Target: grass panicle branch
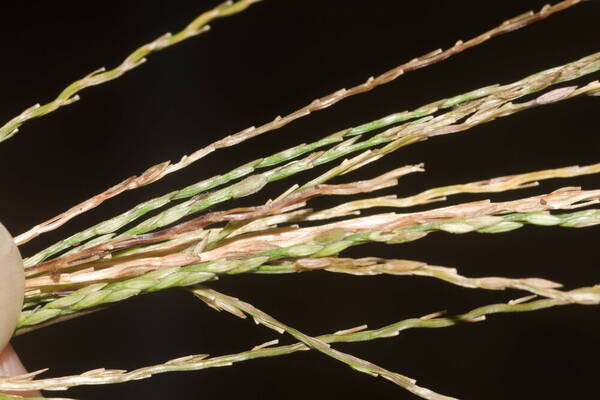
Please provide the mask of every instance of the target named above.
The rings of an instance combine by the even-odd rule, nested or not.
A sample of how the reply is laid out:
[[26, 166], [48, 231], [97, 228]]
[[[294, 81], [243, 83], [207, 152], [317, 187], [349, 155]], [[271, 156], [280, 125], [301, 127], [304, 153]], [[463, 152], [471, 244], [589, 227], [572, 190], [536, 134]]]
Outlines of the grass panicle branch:
[[[140, 47], [126, 57], [122, 63], [113, 69], [108, 70], [101, 68], [91, 73], [85, 77], [69, 85], [52, 101], [43, 105], [37, 104], [27, 109], [0, 127], [0, 142], [5, 141], [15, 135], [26, 121], [40, 117], [79, 100], [79, 92], [86, 88], [108, 82], [143, 64], [149, 54], [159, 51], [185, 40], [203, 33], [209, 30], [208, 23], [216, 19], [228, 16], [242, 11], [261, 0], [236, 0], [223, 3], [211, 10], [201, 14], [182, 30], [174, 34], [166, 33], [155, 40]], [[105, 197], [110, 196], [107, 194], [117, 192], [116, 187], [106, 192]], [[138, 182], [144, 184], [147, 178], [140, 178]], [[98, 195], [96, 201], [100, 201], [102, 195]], [[129, 181], [130, 186], [136, 183]], [[41, 227], [36, 232], [41, 233]], [[124, 188], [121, 190], [129, 190]]]
[[[266, 274], [290, 273], [321, 269], [358, 275], [369, 275], [382, 274], [434, 276], [465, 287], [502, 290], [508, 288], [528, 290], [535, 294], [547, 297], [560, 296], [558, 292], [551, 291], [543, 293], [535, 290], [540, 290], [560, 287], [560, 284], [541, 279], [536, 283], [530, 279], [507, 280], [503, 278], [469, 278], [458, 276], [453, 268], [431, 266], [418, 262], [398, 260], [383, 260], [376, 258], [367, 258], [356, 261], [346, 258], [321, 257], [317, 258], [298, 258], [294, 260], [288, 257], [282, 263], [254, 265], [254, 269], [245, 269], [241, 272], [254, 272]], [[339, 237], [341, 231], [325, 232], [338, 239], [327, 244], [341, 249], [370, 242], [407, 242], [423, 238], [425, 234], [435, 231], [443, 231], [454, 234], [461, 234], [470, 232], [489, 233], [501, 233], [518, 229], [526, 224], [542, 226], [556, 226], [578, 228], [600, 225], [600, 209], [588, 209], [564, 214], [551, 214], [547, 212], [517, 213], [500, 216], [486, 216], [461, 219], [442, 220], [395, 231], [372, 231], [356, 236]], [[75, 273], [65, 273], [61, 275], [61, 280], [57, 282], [50, 276], [43, 276], [27, 280], [27, 289], [33, 292], [32, 298], [39, 298], [40, 290], [49, 295], [55, 296], [61, 292], [68, 292], [81, 286], [93, 283], [101, 283], [143, 274], [160, 269], [184, 267], [198, 262], [200, 258], [181, 253], [176, 253], [161, 257], [147, 257], [119, 263], [114, 266], [96, 270], [92, 267]], [[219, 263], [220, 273], [231, 274], [240, 273], [237, 263], [229, 264]], [[533, 286], [526, 288], [527, 282], [531, 282]], [[312, 248], [321, 252], [323, 248]]]
[[[235, 354], [208, 358], [207, 354], [193, 355], [178, 358], [165, 363], [128, 372], [121, 370], [96, 369], [80, 375], [32, 380], [45, 370], [24, 376], [9, 378], [0, 378], [0, 389], [5, 390], [61, 390], [80, 385], [87, 385], [119, 383], [148, 378], [154, 374], [177, 371], [199, 370], [208, 368], [228, 366], [234, 363], [259, 358], [284, 355], [310, 349], [302, 342], [290, 345], [273, 347], [274, 340], [247, 351]], [[325, 343], [370, 341], [376, 339], [396, 337], [404, 330], [416, 328], [440, 328], [452, 326], [463, 323], [483, 322], [488, 315], [500, 313], [529, 312], [569, 304], [561, 299], [545, 299], [533, 300], [532, 295], [505, 303], [501, 303], [482, 306], [460, 315], [444, 317], [442, 311], [417, 318], [410, 318], [373, 330], [368, 330], [366, 325], [316, 337], [319, 340]], [[586, 300], [586, 304], [595, 305], [600, 303], [600, 286], [578, 288], [568, 293], [582, 300]], [[214, 296], [208, 298], [214, 305]], [[225, 309], [236, 311], [231, 306]]]
[[[198, 254], [193, 257], [182, 255], [171, 257], [171, 264], [166, 260], [155, 261], [153, 265], [162, 267], [137, 277], [117, 282], [92, 284], [34, 309], [23, 311], [17, 328], [21, 328], [41, 324], [57, 317], [116, 302], [141, 294], [174, 287], [189, 286], [216, 279], [219, 274], [233, 274], [256, 271], [259, 267], [273, 261], [291, 258], [316, 258], [333, 256], [350, 247], [370, 242], [403, 243], [420, 239], [433, 230], [441, 230], [452, 233], [464, 233], [476, 230], [483, 233], [498, 233], [517, 229], [525, 223], [541, 225], [558, 225], [572, 227], [584, 227], [600, 223], [600, 212], [596, 210], [586, 210], [561, 216], [537, 212], [536, 210], [576, 207], [579, 202], [598, 202], [600, 191], [584, 192], [570, 189], [556, 192], [552, 194], [503, 203], [476, 202], [447, 207], [443, 209], [409, 215], [382, 214], [340, 222], [314, 228], [304, 228], [282, 233], [266, 232], [257, 239], [252, 238], [250, 243], [234, 243], [229, 246]], [[542, 285], [542, 279], [536, 284], [529, 280], [530, 288], [520, 282], [522, 290], [532, 289], [537, 294], [560, 298], [561, 292], [547, 290], [552, 288], [553, 284]], [[524, 209], [528, 212], [499, 216], [492, 215], [511, 209], [516, 210]], [[460, 220], [450, 218], [446, 221], [437, 221], [441, 215], [452, 215], [464, 217]], [[141, 271], [152, 269], [152, 263], [142, 259]], [[482, 284], [502, 286], [501, 282], [494, 278]], [[428, 216], [437, 222], [414, 224], [418, 221], [426, 221]], [[239, 256], [241, 248], [248, 255], [244, 258], [229, 258]], [[265, 250], [265, 243], [269, 243], [271, 249]], [[44, 283], [51, 284], [51, 280], [46, 279]], [[125, 266], [135, 270], [135, 266]], [[184, 266], [175, 266], [179, 262]]]
[[[408, 113], [395, 114], [370, 123], [338, 132], [312, 144], [293, 148], [266, 158], [253, 161], [231, 171], [225, 175], [217, 176], [142, 203], [126, 212], [73, 235], [26, 259], [25, 266], [31, 267], [59, 252], [97, 236], [103, 236], [102, 241], [108, 241], [114, 237], [113, 232], [150, 212], [164, 206], [173, 200], [195, 196], [130, 229], [119, 237], [149, 232], [224, 201], [260, 190], [265, 184], [340, 158], [350, 153], [379, 145], [385, 145], [378, 150], [361, 154], [354, 162], [359, 167], [403, 146], [437, 135], [460, 132], [497, 118], [542, 105], [597, 91], [600, 87], [599, 82], [593, 82], [581, 88], [570, 87], [554, 90], [526, 103], [511, 103], [515, 99], [544, 89], [553, 84], [575, 79], [600, 70], [600, 52], [571, 63], [535, 74], [509, 85], [488, 87], [449, 99], [443, 99]], [[208, 190], [237, 178], [244, 177], [262, 166], [281, 163], [324, 145], [337, 142], [348, 136], [352, 137], [324, 152], [315, 152], [299, 161], [292, 161], [285, 165], [247, 178], [239, 182], [205, 196], [199, 196]], [[414, 117], [421, 117], [421, 120], [391, 128], [362, 142], [355, 143], [357, 135]], [[351, 165], [347, 162], [302, 187], [321, 183], [351, 169]], [[446, 107], [454, 107], [452, 111], [430, 119], [424, 117]], [[251, 190], [246, 189], [250, 184], [259, 185]], [[456, 123], [467, 117], [467, 121]]]
[[561, 299], [574, 304], [579, 303], [579, 300], [557, 289], [563, 286], [563, 284], [540, 278], [522, 278], [514, 279], [497, 276], [472, 278], [460, 275], [456, 269], [440, 266], [429, 265], [423, 262], [396, 259], [390, 260], [371, 257], [357, 259], [336, 257], [325, 257], [321, 258], [302, 258], [282, 261], [280, 264], [266, 265], [257, 268], [256, 273], [271, 274], [304, 272], [308, 271], [323, 270], [335, 273], [341, 273], [362, 276], [369, 276], [385, 274], [400, 276], [418, 276], [431, 277], [445, 281], [458, 286], [490, 290], [504, 290], [508, 289], [523, 290], [542, 297]]
[[200, 287], [192, 290], [193, 294], [217, 310], [225, 310], [243, 319], [247, 315], [251, 316], [257, 324], [261, 324], [280, 333], [287, 333], [308, 347], [346, 364], [357, 371], [376, 377], [380, 376], [394, 383], [408, 391], [424, 399], [433, 400], [457, 400], [457, 399], [439, 394], [431, 390], [417, 385], [415, 380], [400, 374], [392, 372], [384, 368], [367, 361], [332, 348], [329, 343], [303, 333], [281, 322], [250, 304], [233, 297], [225, 295], [212, 289]]
[[[74, 386], [119, 383], [148, 378], [155, 374], [227, 366], [245, 360], [283, 355], [312, 349], [369, 375], [381, 376], [421, 398], [433, 400], [457, 400], [416, 385], [417, 381], [333, 348], [331, 343], [367, 341], [397, 336], [401, 331], [413, 328], [437, 328], [482, 321], [490, 314], [524, 312], [571, 304], [600, 305], [600, 285], [568, 290], [561, 283], [540, 277], [464, 276], [455, 269], [419, 261], [378, 257], [349, 258], [344, 252], [349, 248], [370, 243], [401, 244], [421, 239], [433, 232], [490, 234], [510, 232], [526, 225], [580, 228], [600, 225], [600, 209], [588, 207], [600, 203], [600, 189], [586, 190], [572, 185], [544, 194], [524, 196], [510, 201], [481, 200], [399, 213], [398, 209], [444, 201], [449, 196], [464, 193], [495, 193], [537, 186], [543, 180], [600, 173], [600, 163], [543, 170], [429, 189], [406, 197], [391, 195], [348, 200], [324, 209], [309, 208], [309, 202], [317, 197], [368, 194], [397, 185], [401, 176], [424, 171], [424, 164], [406, 165], [370, 179], [333, 184], [329, 181], [364, 167], [401, 148], [442, 135], [463, 132], [502, 117], [584, 95], [600, 95], [600, 81], [594, 80], [582, 85], [555, 86], [600, 71], [600, 53], [596, 52], [573, 62], [542, 71], [510, 84], [487, 86], [335, 132], [310, 143], [304, 143], [255, 160], [145, 202], [56, 243], [25, 260], [26, 291], [24, 304], [17, 327], [17, 335], [100, 310], [135, 296], [171, 288], [183, 288], [219, 311], [225, 310], [241, 318], [252, 317], [256, 323], [294, 337], [299, 343], [279, 347], [276, 339], [240, 353], [214, 357], [207, 354], [191, 355], [130, 371], [99, 368], [79, 375], [37, 379], [44, 370], [13, 377], [0, 377], [0, 390], [21, 391], [42, 389], [63, 390]], [[447, 318], [443, 312], [407, 319], [370, 331], [366, 325], [313, 338], [279, 321], [250, 304], [202, 285], [220, 278], [229, 279], [238, 274], [287, 274], [321, 270], [363, 276], [386, 275], [431, 277], [460, 287], [488, 290], [520, 290], [529, 295], [512, 301], [484, 306]], [[536, 12], [525, 13], [465, 42], [459, 41], [446, 50], [436, 50], [394, 68], [359, 85], [328, 94], [281, 118], [237, 132], [175, 161], [165, 161], [136, 175], [14, 238], [19, 246], [42, 234], [57, 229], [75, 217], [128, 190], [150, 184], [201, 159], [215, 151], [277, 129], [314, 112], [323, 110], [342, 100], [393, 81], [407, 72], [434, 64], [499, 35], [520, 28], [582, 1], [566, 0]], [[144, 62], [147, 55], [204, 32], [211, 20], [241, 12], [259, 0], [231, 0], [205, 13], [175, 35], [167, 34], [133, 52], [116, 69], [99, 70], [68, 86], [50, 103], [30, 108], [0, 128], [0, 142], [14, 135], [22, 124], [78, 100], [78, 91], [116, 78]], [[302, 184], [295, 183], [263, 204], [217, 210], [211, 208], [265, 190], [269, 184], [331, 162], [326, 171]], [[15, 400], [20, 397], [1, 393], [0, 400]], [[385, 212], [373, 209], [382, 207], [395, 209]]]
[[[326, 108], [348, 97], [369, 91], [379, 86], [390, 82], [407, 72], [436, 63], [502, 34], [516, 30], [580, 3], [583, 0], [565, 0], [551, 6], [546, 4], [538, 13], [530, 11], [505, 21], [500, 25], [465, 42], [459, 40], [451, 47], [443, 51], [438, 49], [394, 68], [376, 77], [371, 77], [365, 82], [348, 89], [342, 89], [315, 100], [303, 107], [283, 117], [278, 116], [272, 121], [257, 127], [253, 126], [233, 134], [181, 158], [179, 162], [172, 164], [168, 161], [152, 166], [139, 176], [131, 177], [109, 189], [16, 237], [16, 244], [21, 245], [43, 233], [56, 229], [78, 215], [125, 191], [152, 183], [171, 173], [186, 167], [220, 148], [233, 146], [258, 135], [281, 128], [297, 119]], [[161, 45], [151, 43], [137, 50], [122, 65], [137, 66], [146, 54], [143, 52], [161, 48], [203, 31], [205, 24], [215, 18], [241, 11], [259, 0], [239, 0], [234, 3], [228, 2], [219, 7], [200, 16], [185, 29], [174, 36], [165, 35], [155, 41]], [[73, 102], [78, 97], [71, 97], [86, 84], [76, 82], [63, 91], [59, 97], [53, 102], [41, 107], [32, 107], [0, 128], [0, 142], [15, 134], [21, 124], [26, 120], [52, 111], [65, 103]], [[119, 73], [118, 69], [110, 71], [99, 71], [79, 82], [91, 81], [87, 86], [100, 83], [101, 77]]]
[[115, 254], [112, 258], [117, 258], [125, 256], [134, 256], [139, 257], [146, 253], [173, 251], [186, 244], [206, 242], [204, 248], [209, 249], [214, 247], [223, 240], [232, 238], [244, 234], [276, 228], [279, 224], [300, 223], [304, 221], [317, 221], [335, 218], [360, 215], [361, 210], [377, 207], [386, 207], [401, 208], [432, 203], [446, 200], [447, 196], [463, 193], [487, 193], [502, 192], [530, 187], [539, 185], [539, 181], [547, 179], [573, 177], [600, 172], [600, 163], [586, 166], [574, 166], [495, 178], [465, 184], [451, 185], [430, 189], [412, 196], [398, 198], [394, 195], [352, 201], [324, 210], [317, 211], [307, 208], [251, 220], [236, 222], [232, 221], [225, 229], [216, 228], [208, 229], [183, 235], [175, 239], [166, 241], [158, 244], [132, 248]]

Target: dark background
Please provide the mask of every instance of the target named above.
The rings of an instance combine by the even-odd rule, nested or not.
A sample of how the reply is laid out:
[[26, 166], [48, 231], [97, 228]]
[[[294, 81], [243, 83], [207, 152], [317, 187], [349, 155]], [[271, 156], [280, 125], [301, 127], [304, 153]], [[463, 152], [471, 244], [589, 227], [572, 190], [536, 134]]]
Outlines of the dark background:
[[[24, 125], [18, 135], [0, 145], [1, 170], [0, 219], [15, 235], [157, 162], [176, 159], [223, 136], [296, 109], [312, 99], [358, 83], [418, 55], [465, 40], [527, 10], [542, 8], [544, 1], [421, 1], [267, 0], [242, 14], [213, 23], [211, 32], [149, 57], [148, 63], [117, 80], [82, 92], [82, 101]], [[340, 344], [335, 347], [417, 379], [421, 385], [463, 399], [598, 398], [597, 361], [600, 355], [598, 307], [572, 306], [530, 313], [492, 316], [486, 322], [436, 330], [412, 329], [395, 338], [364, 343]], [[370, 120], [493, 83], [508, 83], [534, 72], [581, 58], [598, 50], [600, 3], [593, 0], [511, 34], [505, 35], [434, 66], [411, 73], [390, 84], [231, 149], [223, 150], [160, 182], [124, 195], [21, 248], [27, 256], [55, 241], [154, 196], [194, 182], [250, 160]], [[100, 2], [12, 2], [10, 9], [3, 3], [0, 121], [5, 121], [36, 102], [47, 102], [68, 84], [101, 66], [113, 67], [134, 48], [164, 33], [182, 28], [201, 11], [218, 4], [214, 1], [106, 1]], [[217, 314], [179, 290], [138, 297], [105, 311], [20, 336], [13, 342], [30, 370], [51, 366], [50, 377], [102, 367], [130, 369], [193, 353], [226, 354], [241, 351], [276, 337], [274, 332], [223, 313]], [[396, 166], [425, 161], [428, 173], [403, 178], [399, 186], [382, 192], [410, 195], [426, 188], [548, 168], [599, 162], [598, 98], [584, 97], [526, 112], [479, 127], [464, 134], [445, 136], [405, 148], [347, 179], [374, 176]], [[484, 292], [455, 287], [433, 279], [385, 276], [353, 277], [322, 272], [283, 276], [235, 276], [221, 279], [215, 287], [250, 302], [304, 332], [315, 335], [368, 323], [371, 328], [445, 309], [454, 315], [480, 305], [522, 297], [520, 292]], [[117, 385], [76, 388], [58, 395], [89, 399], [233, 398], [270, 399], [338, 398], [411, 399], [415, 397], [385, 380], [364, 375], [312, 351], [288, 356], [244, 362], [228, 368], [159, 375], [149, 380]], [[529, 227], [500, 235], [451, 235], [439, 232], [413, 243], [394, 246], [374, 245], [353, 249], [347, 254], [397, 257], [456, 267], [467, 276], [543, 277], [565, 283], [567, 289], [600, 282], [596, 253], [599, 228], [573, 229]], [[567, 180], [552, 180], [535, 189], [490, 196], [494, 200], [513, 199], [571, 185], [598, 188], [597, 175]], [[266, 189], [273, 196], [295, 182], [302, 183], [323, 171], [313, 170]], [[488, 197], [463, 195], [453, 197], [450, 204]], [[257, 203], [267, 195], [258, 195], [238, 204]], [[597, 73], [576, 83], [599, 78]]]

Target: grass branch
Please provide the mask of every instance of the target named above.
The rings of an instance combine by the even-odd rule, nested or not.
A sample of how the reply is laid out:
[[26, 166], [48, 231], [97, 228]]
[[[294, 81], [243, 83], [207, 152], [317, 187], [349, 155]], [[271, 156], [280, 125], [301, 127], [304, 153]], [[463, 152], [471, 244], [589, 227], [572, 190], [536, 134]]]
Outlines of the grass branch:
[[[155, 40], [138, 48], [125, 58], [121, 64], [114, 68], [109, 70], [101, 68], [91, 73], [85, 77], [69, 85], [52, 101], [43, 105], [37, 104], [27, 109], [0, 127], [0, 142], [5, 141], [15, 135], [26, 121], [37, 118], [57, 110], [61, 107], [74, 103], [80, 99], [78, 93], [86, 88], [102, 84], [115, 79], [146, 62], [146, 57], [151, 53], [156, 52], [203, 33], [209, 30], [208, 23], [216, 19], [228, 16], [242, 11], [260, 0], [239, 0], [235, 1], [228, 1], [215, 8], [200, 15], [182, 30], [174, 34], [166, 33]], [[114, 188], [105, 192], [104, 197], [109, 197], [109, 193], [116, 196]], [[102, 194], [95, 198], [100, 201]], [[141, 177], [140, 182], [145, 181]]]
[[[229, 366], [237, 362], [266, 357], [279, 356], [310, 349], [308, 345], [302, 342], [285, 346], [273, 346], [274, 342], [257, 346], [253, 349], [235, 354], [208, 358], [207, 354], [185, 356], [157, 365], [142, 368], [132, 371], [98, 369], [86, 372], [80, 375], [32, 380], [46, 369], [28, 375], [9, 378], [0, 378], [0, 390], [63, 390], [73, 386], [120, 383], [148, 378], [155, 374], [168, 372], [200, 370], [208, 368]], [[368, 330], [366, 325], [355, 328], [343, 330], [314, 338], [326, 344], [340, 342], [359, 342], [398, 336], [404, 330], [416, 328], [440, 328], [453, 326], [458, 324], [484, 321], [487, 316], [500, 313], [528, 312], [570, 304], [569, 302], [559, 299], [545, 299], [533, 300], [532, 295], [505, 303], [492, 304], [476, 308], [468, 312], [454, 316], [445, 317], [443, 312], [432, 313], [422, 317], [406, 319], [374, 330]], [[589, 305], [600, 305], [600, 286], [578, 288], [567, 293]], [[240, 314], [235, 310], [239, 303], [234, 300], [233, 304], [224, 302], [211, 289], [199, 288], [194, 291], [214, 306]], [[221, 300], [221, 302], [215, 304], [215, 300]], [[272, 321], [266, 320], [272, 327]]]
[[[78, 215], [125, 191], [152, 183], [171, 173], [184, 168], [218, 149], [235, 145], [256, 136], [282, 127], [297, 119], [326, 108], [350, 96], [370, 91], [376, 87], [390, 82], [407, 72], [436, 63], [502, 34], [516, 30], [577, 4], [583, 0], [565, 0], [551, 6], [546, 4], [538, 13], [530, 11], [505, 21], [500, 25], [465, 42], [459, 40], [451, 47], [445, 50], [438, 49], [394, 68], [376, 77], [371, 77], [365, 82], [348, 89], [342, 89], [315, 100], [303, 107], [283, 117], [278, 116], [272, 121], [257, 127], [253, 126], [226, 137], [192, 153], [184, 156], [175, 165], [168, 161], [154, 165], [138, 176], [133, 176], [80, 204], [16, 237], [16, 244], [21, 245], [43, 233], [56, 229]], [[165, 35], [150, 44], [143, 46], [127, 58], [121, 66], [111, 71], [99, 71], [71, 85], [61, 93], [57, 99], [43, 106], [35, 106], [27, 110], [0, 128], [0, 142], [14, 135], [24, 121], [50, 112], [65, 104], [69, 104], [79, 98], [74, 94], [84, 88], [115, 78], [127, 70], [139, 65], [148, 53], [178, 42], [203, 31], [206, 23], [215, 18], [232, 14], [241, 11], [259, 0], [240, 0], [234, 3], [228, 2], [202, 15], [192, 22], [187, 28], [173, 36]]]

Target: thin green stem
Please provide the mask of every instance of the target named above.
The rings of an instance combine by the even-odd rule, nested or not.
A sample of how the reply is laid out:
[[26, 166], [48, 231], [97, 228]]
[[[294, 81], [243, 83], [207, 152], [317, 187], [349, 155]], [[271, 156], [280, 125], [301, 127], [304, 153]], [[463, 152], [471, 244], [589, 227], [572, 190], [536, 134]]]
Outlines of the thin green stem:
[[408, 377], [391, 371], [367, 361], [332, 348], [328, 343], [317, 338], [308, 335], [279, 321], [248, 303], [207, 288], [199, 287], [192, 289], [192, 293], [217, 310], [225, 309], [237, 316], [244, 318], [244, 314], [252, 316], [255, 322], [263, 325], [280, 333], [286, 332], [307, 346], [341, 362], [360, 372], [366, 373], [373, 376], [381, 376], [410, 392], [424, 399], [433, 400], [457, 400], [457, 399], [439, 394], [428, 389], [416, 385], [416, 381]]
[[[237, 274], [257, 271], [260, 267], [277, 260], [300, 258], [315, 258], [335, 256], [349, 247], [372, 242], [382, 242], [391, 244], [402, 243], [420, 239], [429, 233], [438, 230], [454, 233], [463, 233], [475, 231], [483, 233], [499, 233], [516, 229], [526, 224], [532, 224], [546, 226], [551, 225], [567, 227], [584, 227], [600, 224], [600, 210], [586, 210], [557, 216], [542, 212], [518, 213], [501, 216], [481, 215], [469, 218], [444, 220], [395, 230], [369, 230], [359, 233], [342, 230], [324, 230], [302, 238], [309, 242], [259, 252], [244, 258], [229, 260], [223, 259], [186, 266], [160, 269], [134, 278], [112, 283], [99, 283], [91, 285], [31, 310], [22, 311], [18, 325], [18, 329], [41, 324], [57, 317], [116, 302], [144, 293], [148, 293], [173, 287], [189, 286], [215, 279], [221, 274]], [[542, 289], [538, 287], [537, 293], [547, 295]], [[270, 267], [265, 267], [262, 272], [267, 271]], [[557, 297], [562, 292], [556, 292]]]
[[[443, 60], [486, 41], [494, 37], [523, 27], [533, 22], [538, 21], [581, 2], [581, 0], [565, 0], [552, 6], [546, 5], [537, 13], [529, 12], [505, 21], [499, 26], [464, 42], [460, 40], [456, 42], [454, 46], [443, 51], [439, 49], [411, 60], [361, 84], [355, 86], [349, 89], [342, 89], [315, 100], [303, 107], [283, 117], [279, 116], [272, 121], [257, 127], [252, 126], [237, 133], [226, 137], [196, 151], [188, 156], [183, 156], [179, 162], [173, 164], [169, 161], [158, 164], [149, 168], [140, 175], [132, 177], [70, 209], [56, 217], [34, 227], [16, 238], [16, 243], [20, 245], [43, 233], [57, 228], [76, 216], [123, 192], [154, 182], [171, 173], [186, 167], [218, 149], [235, 145], [256, 136], [279, 128], [297, 119], [317, 111], [325, 109], [345, 98], [368, 91], [394, 80], [406, 72], [427, 66]], [[246, 2], [240, 1], [236, 3], [227, 2], [220, 7], [223, 15], [240, 11], [236, 7], [243, 8], [247, 7]], [[188, 26], [196, 30], [201, 26], [203, 21], [201, 17]], [[34, 107], [13, 120], [21, 119], [29, 113], [35, 111]], [[95, 79], [100, 74], [93, 75]], [[165, 40], [164, 36], [158, 40]], [[15, 134], [16, 130], [8, 134]]]
[[43, 105], [37, 104], [27, 109], [4, 125], [0, 127], [0, 142], [8, 139], [17, 133], [21, 125], [30, 119], [37, 118], [52, 112], [63, 106], [71, 104], [79, 99], [78, 93], [86, 88], [104, 83], [115, 79], [144, 63], [149, 54], [169, 47], [187, 39], [208, 31], [209, 27], [207, 24], [213, 20], [231, 15], [242, 11], [260, 0], [237, 0], [236, 2], [230, 1], [200, 15], [182, 30], [174, 34], [167, 33], [155, 40], [138, 48], [133, 52], [118, 66], [109, 70], [102, 68], [71, 84], [67, 87], [52, 101]]
[[[309, 349], [303, 342], [284, 346], [270, 347], [274, 342], [270, 342], [250, 350], [235, 354], [208, 358], [207, 354], [192, 355], [168, 361], [162, 364], [142, 368], [132, 371], [98, 369], [81, 375], [33, 380], [9, 380], [0, 377], [0, 390], [34, 390], [38, 389], [53, 390], [62, 390], [69, 387], [84, 385], [113, 384], [148, 378], [155, 374], [168, 372], [200, 370], [208, 368], [228, 366], [238, 362], [267, 357], [279, 356]], [[435, 313], [423, 317], [406, 319], [374, 330], [365, 330], [366, 326], [350, 329], [316, 337], [319, 340], [325, 343], [350, 342], [359, 342], [385, 338], [395, 337], [402, 331], [415, 328], [439, 328], [448, 327], [463, 323], [470, 323], [484, 321], [486, 316], [499, 313], [528, 312], [570, 304], [564, 300], [556, 299], [544, 299], [531, 301], [529, 297], [505, 303], [500, 303], [479, 307], [463, 314], [447, 317], [440, 317], [441, 313]], [[600, 285], [590, 287], [583, 287], [567, 292], [584, 304], [593, 305], [600, 304]]]
[[[179, 219], [230, 199], [253, 193], [268, 183], [343, 157], [353, 152], [380, 145], [386, 145], [373, 153], [367, 152], [354, 160], [355, 168], [408, 144], [431, 136], [467, 130], [482, 123], [540, 105], [595, 91], [600, 85], [594, 82], [582, 88], [558, 92], [561, 96], [540, 96], [540, 100], [517, 104], [510, 103], [510, 101], [543, 89], [555, 83], [577, 78], [600, 69], [600, 52], [580, 60], [535, 74], [509, 85], [485, 88], [449, 99], [444, 99], [408, 113], [395, 114], [359, 127], [341, 131], [311, 144], [298, 146], [263, 159], [259, 159], [237, 168], [222, 176], [217, 176], [143, 203], [124, 213], [71, 236], [25, 260], [25, 266], [31, 266], [37, 264], [57, 253], [96, 236], [103, 236], [102, 241], [112, 240], [115, 231], [151, 211], [159, 208], [178, 198], [198, 196], [166, 210], [128, 230], [121, 237], [148, 232], [174, 222]], [[387, 130], [364, 141], [355, 143], [355, 138], [342, 142], [325, 152], [315, 152], [299, 161], [293, 161], [285, 165], [260, 174], [250, 176], [230, 186], [203, 196], [198, 195], [208, 190], [254, 172], [257, 168], [284, 162], [325, 145], [334, 143], [347, 136], [357, 135], [395, 123], [402, 119], [431, 114], [439, 108], [454, 106], [454, 110], [433, 119], [423, 119]], [[303, 186], [303, 188], [314, 186], [349, 170], [353, 167], [346, 162]], [[470, 114], [469, 119], [461, 123], [456, 122]]]

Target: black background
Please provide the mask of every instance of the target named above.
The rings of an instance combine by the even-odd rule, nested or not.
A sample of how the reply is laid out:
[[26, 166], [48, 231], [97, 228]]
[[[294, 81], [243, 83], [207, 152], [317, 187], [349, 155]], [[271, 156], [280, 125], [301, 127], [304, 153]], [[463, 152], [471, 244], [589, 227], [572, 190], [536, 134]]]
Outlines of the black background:
[[[0, 219], [15, 235], [157, 162], [176, 159], [223, 136], [283, 114], [342, 87], [349, 87], [418, 55], [465, 40], [522, 12], [543, 7], [544, 1], [420, 1], [269, 0], [254, 6], [242, 14], [213, 23], [211, 32], [150, 56], [147, 64], [110, 83], [85, 90], [79, 102], [23, 126], [19, 134], [0, 145]], [[571, 306], [531, 313], [492, 316], [486, 322], [436, 330], [413, 329], [393, 338], [366, 343], [340, 344], [336, 347], [417, 379], [420, 384], [461, 399], [598, 398], [597, 360], [600, 355], [598, 307]], [[493, 83], [508, 83], [537, 71], [574, 60], [598, 50], [600, 3], [592, 1], [491, 41], [434, 66], [411, 73], [390, 84], [231, 149], [223, 150], [160, 182], [124, 195], [21, 248], [25, 255], [154, 196], [225, 171], [244, 162], [370, 120]], [[98, 2], [16, 2], [2, 5], [1, 99], [0, 120], [5, 121], [36, 102], [47, 102], [69, 83], [101, 66], [113, 67], [134, 48], [168, 31], [176, 31], [217, 1], [108, 1]], [[50, 377], [101, 367], [130, 369], [193, 353], [226, 354], [241, 351], [276, 337], [274, 332], [223, 313], [217, 314], [179, 290], [138, 297], [105, 311], [20, 336], [13, 342], [30, 370], [51, 366]], [[529, 111], [479, 127], [461, 135], [448, 135], [405, 148], [345, 180], [373, 176], [397, 166], [425, 161], [428, 173], [403, 178], [399, 186], [381, 193], [407, 195], [431, 187], [529, 171], [599, 161], [598, 98], [585, 97]], [[471, 291], [428, 278], [342, 276], [324, 272], [284, 276], [237, 276], [220, 279], [214, 286], [251, 303], [296, 328], [315, 335], [368, 323], [372, 328], [443, 309], [456, 314], [484, 304], [520, 297], [523, 293]], [[381, 378], [373, 378], [310, 351], [289, 356], [244, 362], [228, 368], [160, 375], [149, 380], [117, 385], [76, 388], [58, 395], [89, 399], [231, 398], [241, 395], [253, 399], [355, 398], [412, 399], [411, 395]], [[440, 232], [413, 243], [395, 246], [373, 245], [350, 250], [353, 256], [377, 255], [413, 259], [454, 267], [467, 276], [543, 277], [563, 282], [568, 289], [600, 282], [596, 253], [599, 228], [571, 229], [528, 227], [501, 235], [451, 235]], [[597, 175], [549, 182], [536, 189], [490, 196], [494, 200], [514, 199], [572, 185], [598, 188]], [[238, 204], [253, 204], [320, 173], [316, 169], [294, 177]], [[480, 199], [488, 196], [460, 195], [449, 203]], [[579, 85], [599, 77], [580, 78]]]

